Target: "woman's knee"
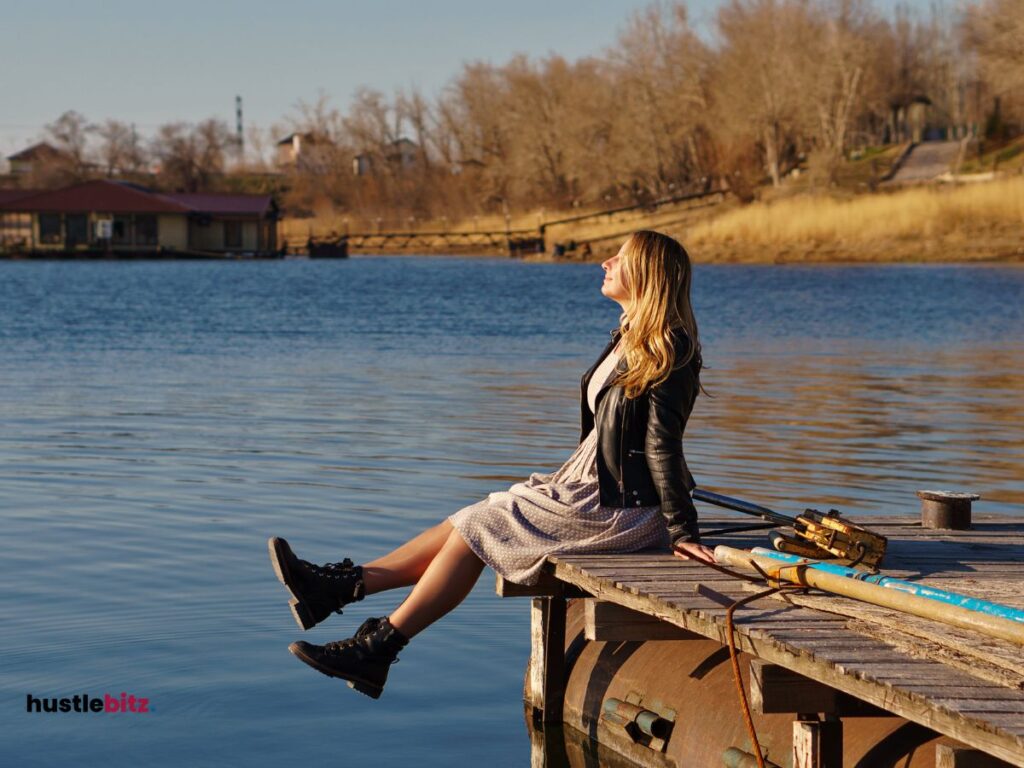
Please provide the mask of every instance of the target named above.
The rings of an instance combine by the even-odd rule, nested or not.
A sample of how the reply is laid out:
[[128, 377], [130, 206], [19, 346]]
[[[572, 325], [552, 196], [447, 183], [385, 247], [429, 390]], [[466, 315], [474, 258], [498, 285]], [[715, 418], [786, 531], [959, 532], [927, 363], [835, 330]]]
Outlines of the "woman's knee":
[[446, 549], [464, 558], [471, 558], [476, 560], [482, 562], [458, 530], [453, 527], [444, 545]]

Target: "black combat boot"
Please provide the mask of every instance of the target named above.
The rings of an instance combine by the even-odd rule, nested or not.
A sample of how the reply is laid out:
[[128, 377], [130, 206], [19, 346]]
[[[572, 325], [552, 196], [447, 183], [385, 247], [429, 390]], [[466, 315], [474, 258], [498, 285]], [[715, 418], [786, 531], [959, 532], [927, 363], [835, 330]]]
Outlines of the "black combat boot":
[[294, 655], [323, 674], [346, 680], [349, 687], [375, 699], [380, 697], [389, 672], [390, 665], [398, 661], [397, 654], [410, 641], [391, 625], [388, 617], [368, 618], [358, 629], [352, 638], [319, 646], [301, 641], [292, 643], [288, 648]]
[[308, 630], [323, 620], [333, 612], [341, 614], [343, 605], [365, 598], [362, 566], [353, 566], [352, 560], [345, 558], [341, 563], [329, 563], [319, 566], [297, 558], [284, 538], [272, 537], [268, 542], [270, 556], [276, 575], [293, 596], [289, 604], [297, 622], [302, 629]]

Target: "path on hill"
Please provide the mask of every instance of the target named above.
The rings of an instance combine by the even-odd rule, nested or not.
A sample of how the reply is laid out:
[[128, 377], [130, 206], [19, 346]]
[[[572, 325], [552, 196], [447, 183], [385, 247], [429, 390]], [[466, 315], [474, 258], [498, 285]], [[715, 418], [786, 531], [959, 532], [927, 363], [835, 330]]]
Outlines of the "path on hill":
[[931, 180], [951, 170], [958, 156], [960, 145], [960, 141], [932, 141], [921, 143], [914, 147], [905, 159], [896, 174], [889, 182], [895, 184]]

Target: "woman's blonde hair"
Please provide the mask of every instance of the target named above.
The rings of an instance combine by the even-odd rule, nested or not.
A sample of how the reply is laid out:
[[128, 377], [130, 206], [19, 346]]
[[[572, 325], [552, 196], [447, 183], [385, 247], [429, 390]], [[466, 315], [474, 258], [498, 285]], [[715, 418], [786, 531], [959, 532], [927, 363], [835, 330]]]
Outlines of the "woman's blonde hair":
[[[629, 307], [620, 317], [621, 340], [620, 355], [627, 361], [628, 371], [615, 382], [624, 387], [627, 398], [636, 398], [648, 388], [664, 381], [672, 369], [689, 363], [694, 356], [701, 357], [697, 325], [691, 305], [690, 294], [692, 270], [688, 254], [679, 242], [670, 237], [654, 231], [642, 230], [633, 233], [626, 242], [621, 267], [624, 271], [629, 293]], [[677, 359], [671, 334], [676, 327], [685, 330], [690, 342], [681, 359]]]

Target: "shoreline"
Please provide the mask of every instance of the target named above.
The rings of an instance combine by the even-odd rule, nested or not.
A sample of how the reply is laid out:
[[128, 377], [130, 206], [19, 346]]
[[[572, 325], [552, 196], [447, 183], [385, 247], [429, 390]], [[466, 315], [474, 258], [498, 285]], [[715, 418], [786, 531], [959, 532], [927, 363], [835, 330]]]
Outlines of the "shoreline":
[[[961, 253], [953, 253], [946, 257], [921, 257], [869, 258], [853, 255], [849, 252], [823, 257], [811, 250], [795, 255], [783, 255], [751, 257], [734, 252], [724, 255], [716, 253], [710, 258], [698, 250], [690, 251], [693, 265], [780, 266], [853, 266], [922, 265], [969, 266], [1024, 265], [1024, 245], [1012, 251], [1003, 250], [967, 258]], [[120, 262], [228, 262], [233, 263], [285, 261], [344, 261], [347, 259], [326, 259], [297, 254], [284, 257], [202, 259], [170, 256], [155, 257], [112, 258], [50, 255], [25, 257], [0, 254], [0, 262], [16, 263], [49, 262], [103, 263]], [[493, 261], [517, 261], [540, 264], [564, 264], [599, 265], [614, 252], [588, 259], [566, 259], [547, 254], [533, 254], [523, 257], [511, 257], [505, 254], [485, 253], [455, 253], [399, 251], [352, 253], [349, 258], [407, 257], [421, 259], [452, 259], [463, 258]]]

